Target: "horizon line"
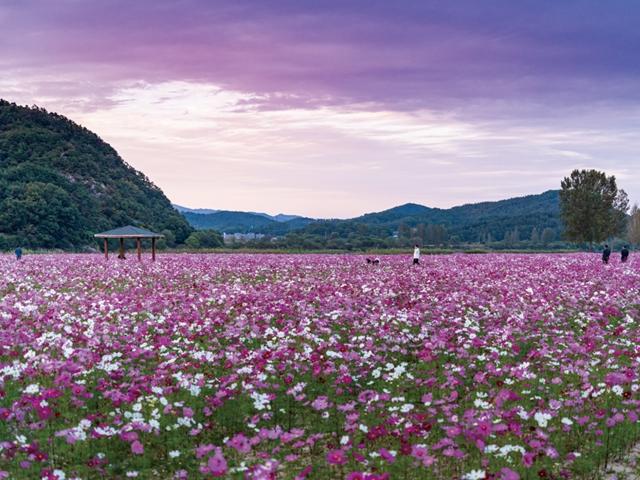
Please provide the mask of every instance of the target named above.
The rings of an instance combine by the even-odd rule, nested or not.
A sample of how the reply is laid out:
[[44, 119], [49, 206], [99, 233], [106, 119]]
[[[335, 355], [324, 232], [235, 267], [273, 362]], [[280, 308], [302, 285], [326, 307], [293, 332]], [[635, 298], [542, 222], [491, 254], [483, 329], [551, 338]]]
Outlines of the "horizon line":
[[[432, 207], [414, 202], [408, 202], [396, 205], [382, 210], [365, 212], [355, 216], [349, 217], [314, 217], [293, 213], [286, 213], [282, 212], [275, 214], [265, 212], [246, 210], [237, 210], [219, 209], [208, 207], [188, 207], [171, 201], [171, 205], [177, 210], [176, 206], [194, 211], [188, 213], [193, 213], [203, 215], [213, 214], [222, 212], [241, 213], [245, 213], [257, 215], [267, 215], [270, 217], [275, 217], [279, 215], [295, 216], [301, 218], [306, 218], [314, 220], [351, 220], [366, 215], [385, 212], [393, 209], [409, 205], [414, 205], [434, 210], [449, 210], [462, 207], [469, 205], [476, 205], [488, 203], [495, 203], [534, 196], [539, 196], [554, 191], [560, 191], [560, 189], [555, 189], [551, 188], [539, 193], [521, 195], [493, 200], [486, 200], [474, 202], [469, 202], [455, 205], [446, 208], [438, 207]], [[194, 210], [215, 210], [215, 212], [203, 213]]]

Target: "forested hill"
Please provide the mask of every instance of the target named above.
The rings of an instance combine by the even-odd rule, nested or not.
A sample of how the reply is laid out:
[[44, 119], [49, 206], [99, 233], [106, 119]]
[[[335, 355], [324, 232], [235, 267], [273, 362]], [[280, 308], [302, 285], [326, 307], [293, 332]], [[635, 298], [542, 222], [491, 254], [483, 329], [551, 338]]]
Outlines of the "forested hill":
[[391, 246], [418, 241], [428, 244], [440, 244], [449, 241], [455, 243], [492, 243], [500, 241], [517, 245], [521, 240], [537, 243], [536, 238], [546, 243], [552, 239], [559, 239], [563, 229], [560, 214], [559, 190], [550, 190], [544, 193], [497, 201], [468, 204], [447, 209], [433, 208], [411, 203], [345, 220], [317, 220], [299, 217], [283, 222], [278, 222], [255, 213], [243, 212], [214, 211], [204, 214], [193, 211], [183, 213], [195, 229], [212, 228], [227, 232], [252, 233], [262, 233], [268, 235], [290, 235], [291, 245], [340, 248], [351, 244], [359, 247], [380, 246]]
[[35, 107], [31, 108], [19, 106], [0, 100], [0, 249], [18, 245], [45, 248], [72, 248], [93, 244], [93, 233], [129, 224], [166, 232], [178, 242], [183, 242], [193, 229], [173, 207], [163, 192], [145, 176], [123, 161], [114, 149], [95, 134], [60, 115]]
[[476, 242], [489, 243], [499, 240], [517, 243], [519, 239], [527, 239], [535, 237], [545, 231], [554, 238], [558, 238], [563, 228], [560, 217], [559, 190], [551, 190], [538, 195], [532, 195], [504, 200], [464, 205], [447, 209], [432, 208], [410, 203], [379, 212], [367, 214], [347, 220], [317, 221], [296, 232], [296, 234], [322, 238], [358, 236], [362, 237], [385, 238], [393, 234], [410, 242], [419, 239], [427, 243], [442, 243], [446, 240], [455, 242], [472, 243]]
[[182, 213], [190, 224], [196, 229], [214, 229], [222, 232], [231, 233], [261, 233], [271, 235], [282, 235], [301, 228], [315, 221], [309, 218], [281, 214], [277, 216], [268, 216], [264, 214], [250, 212], [230, 211], [216, 211], [212, 213], [199, 213], [192, 211], [182, 211]]
[[560, 228], [559, 190], [550, 190], [541, 194], [513, 198], [504, 200], [467, 204], [446, 209], [431, 208], [415, 204], [407, 204], [384, 211], [361, 216], [347, 221], [370, 225], [379, 225], [397, 229], [400, 225], [415, 226], [419, 224], [442, 224], [453, 229], [468, 227], [489, 231], [494, 227], [498, 227], [494, 234], [503, 233], [502, 227], [509, 228], [519, 227], [528, 230], [534, 226]]

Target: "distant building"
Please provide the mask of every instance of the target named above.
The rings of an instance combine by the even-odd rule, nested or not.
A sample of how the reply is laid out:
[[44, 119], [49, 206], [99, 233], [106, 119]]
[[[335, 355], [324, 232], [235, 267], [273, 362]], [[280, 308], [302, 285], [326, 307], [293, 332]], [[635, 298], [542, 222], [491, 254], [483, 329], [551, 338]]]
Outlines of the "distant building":
[[224, 232], [223, 235], [223, 240], [225, 244], [239, 243], [243, 243], [258, 240], [264, 238], [265, 236], [264, 234], [248, 233], [228, 233]]

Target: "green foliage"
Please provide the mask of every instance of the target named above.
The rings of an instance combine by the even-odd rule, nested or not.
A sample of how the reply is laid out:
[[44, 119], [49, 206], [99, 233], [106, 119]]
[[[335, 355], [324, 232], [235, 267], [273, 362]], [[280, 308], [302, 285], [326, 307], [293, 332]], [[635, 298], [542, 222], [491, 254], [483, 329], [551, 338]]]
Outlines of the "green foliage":
[[470, 245], [476, 243], [481, 243], [492, 248], [527, 248], [535, 245], [528, 241], [534, 231], [548, 230], [547, 237], [553, 239], [563, 228], [559, 215], [559, 202], [558, 191], [551, 191], [540, 194], [494, 202], [486, 202], [451, 208], [446, 210], [429, 208], [413, 204], [408, 204], [382, 212], [369, 214], [350, 220], [332, 220], [316, 221], [280, 239], [276, 244], [282, 244], [289, 248], [307, 248], [312, 245], [316, 248], [359, 250], [370, 248], [391, 248], [406, 247], [415, 244], [441, 246]]
[[540, 236], [536, 227], [535, 226], [532, 230], [530, 237], [530, 240], [533, 245], [538, 244], [540, 241]]
[[627, 238], [629, 242], [636, 245], [640, 244], [640, 210], [637, 204], [635, 204], [631, 211], [628, 225]]
[[192, 226], [197, 229], [213, 229], [230, 233], [240, 232], [245, 233], [263, 229], [275, 221], [257, 214], [242, 212], [222, 211], [206, 214], [188, 212], [182, 213]]
[[183, 217], [175, 211], [161, 190], [142, 174], [124, 162], [112, 148], [93, 133], [64, 117], [36, 107], [32, 108], [22, 107], [0, 100], [0, 248], [11, 248], [16, 245], [38, 248], [76, 248], [95, 243], [92, 238], [93, 233], [130, 224], [158, 231], [171, 231], [175, 242], [182, 243], [193, 230]]
[[[414, 204], [408, 204], [346, 220], [315, 220], [299, 217], [281, 223], [256, 213], [222, 211], [211, 213], [186, 212], [185, 216], [194, 228], [211, 228], [228, 233], [261, 233], [269, 237], [277, 237], [275, 243], [268, 238], [250, 243], [254, 247], [272, 248], [281, 244], [284, 248], [356, 250], [371, 248], [396, 248], [415, 244], [444, 246], [448, 245], [482, 243], [486, 245], [493, 244], [499, 248], [526, 248], [531, 242], [519, 240], [514, 241], [511, 236], [517, 228], [519, 239], [529, 239], [533, 230], [541, 231], [546, 228], [552, 229], [556, 235], [561, 232], [563, 227], [560, 219], [558, 191], [549, 191], [539, 195], [533, 195], [494, 202], [486, 202], [445, 209], [430, 208]], [[507, 244], [503, 240], [508, 231], [511, 239]]]
[[541, 240], [544, 246], [548, 245], [555, 240], [556, 235], [554, 230], [550, 228], [545, 228], [542, 233], [541, 238]]
[[11, 232], [22, 240], [25, 245], [34, 246], [68, 248], [78, 244], [87, 244], [90, 239], [84, 219], [68, 193], [62, 188], [52, 183], [30, 182], [25, 184], [11, 184], [7, 190], [8, 194], [0, 211], [0, 223], [6, 231]]
[[166, 229], [161, 232], [164, 236], [157, 240], [157, 248], [163, 250], [168, 248], [172, 248], [176, 246], [175, 236], [172, 231]]
[[466, 205], [445, 210], [429, 208], [413, 204], [404, 205], [383, 212], [373, 213], [347, 220], [315, 220], [299, 217], [286, 221], [278, 222], [258, 214], [244, 212], [184, 213], [195, 228], [214, 225], [227, 233], [261, 233], [266, 235], [261, 239], [239, 241], [229, 244], [230, 248], [313, 250], [361, 251], [375, 249], [395, 249], [409, 247], [417, 243], [423, 246], [439, 247], [523, 250], [539, 247], [545, 231], [544, 248], [568, 248], [568, 244], [553, 242], [564, 229], [560, 219], [559, 194], [557, 190], [534, 195], [500, 201]]
[[193, 249], [204, 248], [215, 248], [222, 247], [224, 244], [222, 235], [218, 232], [214, 230], [199, 230], [192, 233], [185, 241], [186, 246]]
[[560, 195], [561, 212], [565, 225], [565, 235], [568, 240], [579, 242], [601, 242], [611, 237], [624, 233], [626, 226], [626, 213], [628, 209], [628, 199], [624, 190], [618, 190], [614, 176], [607, 177], [605, 173], [594, 170], [574, 170], [569, 177], [565, 177], [561, 183], [562, 188]]
[[247, 212], [224, 211], [220, 211], [212, 213], [201, 213], [185, 211], [183, 214], [190, 224], [197, 229], [212, 229], [229, 233], [261, 233], [273, 235], [283, 235], [291, 231], [302, 228], [314, 221], [310, 218], [296, 217], [286, 221], [278, 221], [259, 214]]

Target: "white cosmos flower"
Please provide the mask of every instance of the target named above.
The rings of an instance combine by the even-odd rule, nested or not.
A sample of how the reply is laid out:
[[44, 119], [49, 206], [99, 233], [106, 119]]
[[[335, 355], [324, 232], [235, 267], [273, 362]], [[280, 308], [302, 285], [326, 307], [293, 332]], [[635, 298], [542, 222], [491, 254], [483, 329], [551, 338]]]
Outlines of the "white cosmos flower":
[[40, 390], [40, 389], [39, 385], [35, 384], [30, 384], [30, 385], [26, 387], [23, 391], [24, 393], [29, 394], [38, 394]]
[[552, 416], [550, 414], [541, 412], [537, 412], [534, 416], [534, 418], [538, 424], [540, 428], [546, 428], [549, 420], [551, 420]]
[[486, 474], [485, 471], [481, 470], [472, 470], [472, 471], [468, 473], [463, 476], [463, 480], [481, 480], [486, 478]]

